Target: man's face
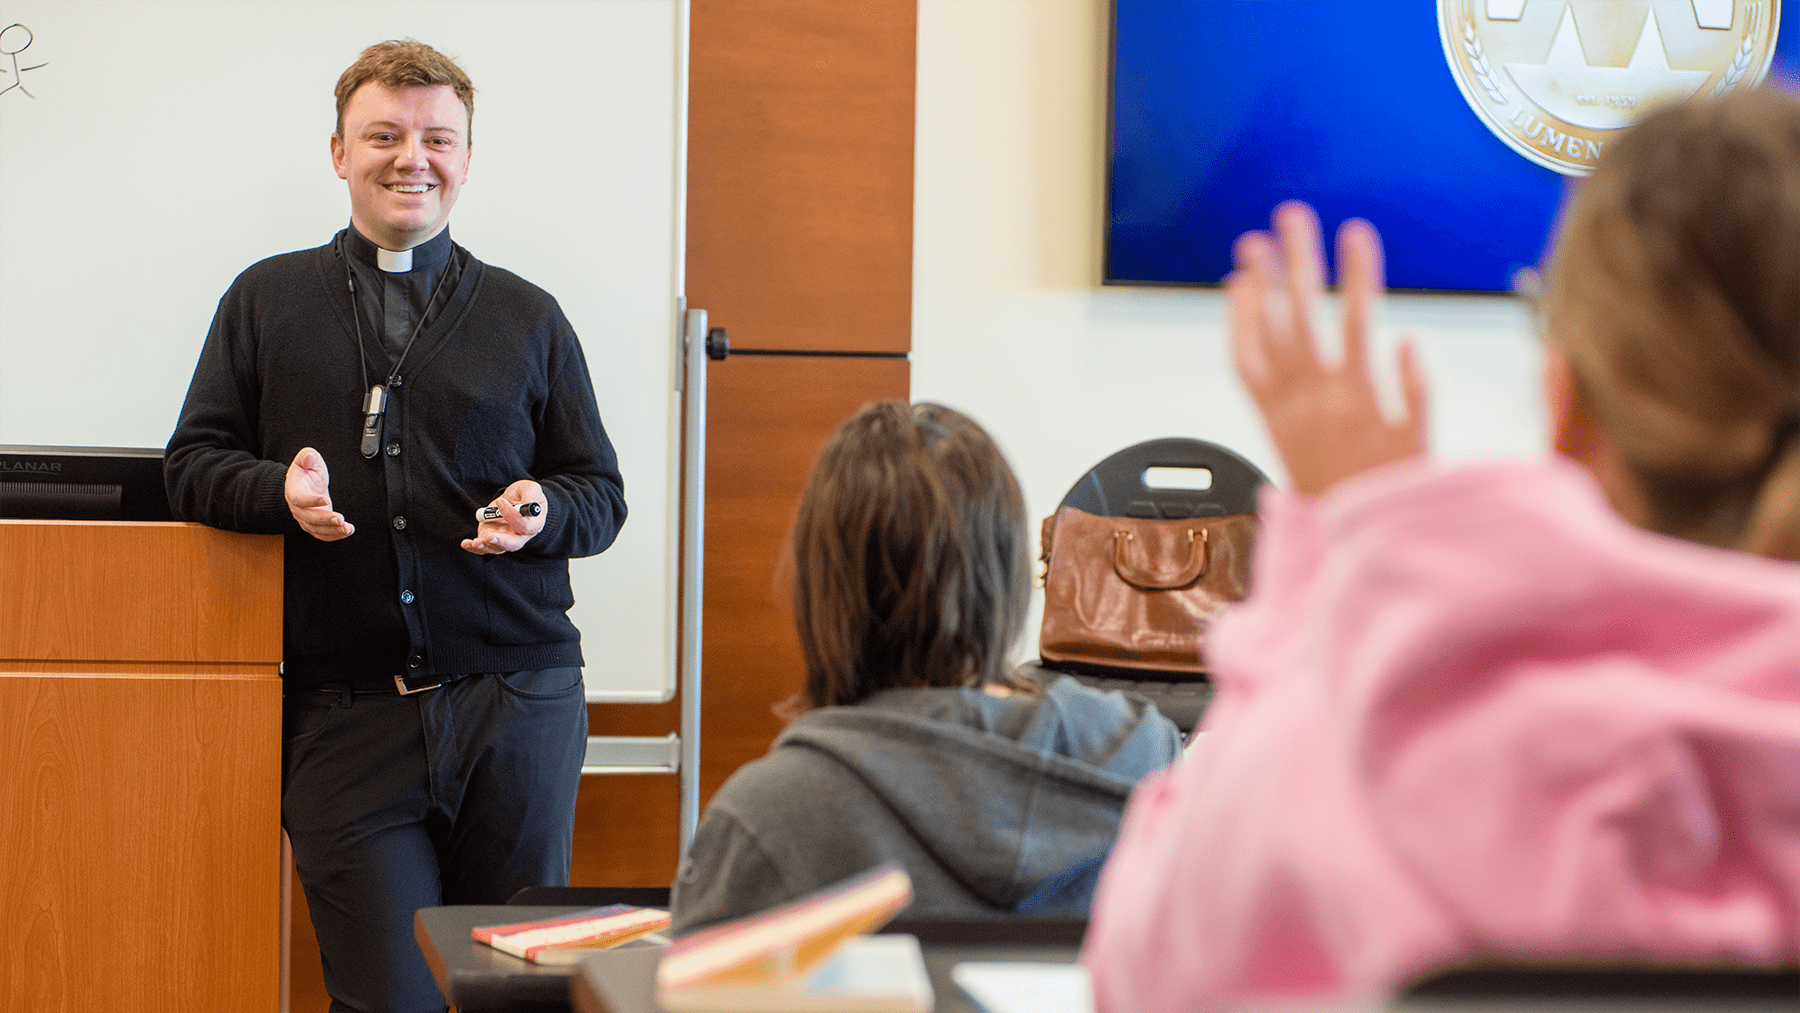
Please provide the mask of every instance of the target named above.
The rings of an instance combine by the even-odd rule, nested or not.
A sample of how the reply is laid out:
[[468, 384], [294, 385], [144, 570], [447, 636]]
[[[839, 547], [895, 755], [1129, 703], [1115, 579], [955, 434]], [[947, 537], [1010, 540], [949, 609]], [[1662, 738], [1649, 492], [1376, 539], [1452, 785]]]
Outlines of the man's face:
[[470, 156], [468, 111], [450, 86], [390, 87], [372, 80], [355, 90], [344, 110], [341, 136], [334, 134], [330, 142], [335, 170], [349, 185], [353, 224], [363, 235], [381, 247], [399, 252], [421, 244], [442, 230], [467, 175]]

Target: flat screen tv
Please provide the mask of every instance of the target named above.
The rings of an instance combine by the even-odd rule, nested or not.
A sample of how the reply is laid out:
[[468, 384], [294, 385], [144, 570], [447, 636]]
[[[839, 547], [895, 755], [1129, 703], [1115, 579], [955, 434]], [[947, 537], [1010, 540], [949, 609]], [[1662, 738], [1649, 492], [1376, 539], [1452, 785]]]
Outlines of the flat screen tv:
[[169, 521], [172, 517], [163, 480], [163, 449], [0, 445], [0, 519]]
[[1800, 31], [1783, 22], [1780, 0], [1445, 0], [1387, 5], [1358, 0], [1114, 0], [1104, 277], [1108, 284], [1206, 285], [1229, 273], [1231, 242], [1246, 229], [1266, 228], [1274, 205], [1294, 197], [1315, 205], [1328, 235], [1349, 216], [1371, 219], [1385, 237], [1389, 285], [1405, 289], [1507, 291], [1519, 269], [1537, 264], [1567, 183], [1583, 174], [1616, 131], [1659, 102], [1777, 83], [1791, 88], [1800, 70]]

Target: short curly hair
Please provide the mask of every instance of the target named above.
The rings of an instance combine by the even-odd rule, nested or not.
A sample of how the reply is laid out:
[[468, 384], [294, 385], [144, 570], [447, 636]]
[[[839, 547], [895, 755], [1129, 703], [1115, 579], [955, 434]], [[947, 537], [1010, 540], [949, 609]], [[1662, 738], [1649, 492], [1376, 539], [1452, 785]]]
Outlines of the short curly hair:
[[377, 81], [391, 88], [422, 86], [450, 86], [468, 111], [472, 131], [473, 107], [475, 90], [467, 74], [451, 59], [430, 46], [413, 39], [381, 41], [364, 49], [357, 61], [344, 71], [336, 84], [336, 134], [342, 138], [344, 113], [354, 93], [367, 82]]

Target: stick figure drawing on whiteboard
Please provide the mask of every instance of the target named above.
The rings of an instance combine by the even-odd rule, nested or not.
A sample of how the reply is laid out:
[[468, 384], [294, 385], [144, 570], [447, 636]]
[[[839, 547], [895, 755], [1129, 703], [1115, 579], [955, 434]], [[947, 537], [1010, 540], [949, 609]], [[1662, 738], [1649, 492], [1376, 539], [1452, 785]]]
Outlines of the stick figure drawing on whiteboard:
[[23, 85], [22, 72], [48, 66], [46, 63], [20, 68], [18, 54], [29, 48], [33, 40], [33, 35], [27, 27], [21, 24], [15, 23], [0, 30], [0, 55], [10, 56], [13, 70], [14, 82], [0, 89], [0, 95], [16, 88], [28, 97], [35, 98]]

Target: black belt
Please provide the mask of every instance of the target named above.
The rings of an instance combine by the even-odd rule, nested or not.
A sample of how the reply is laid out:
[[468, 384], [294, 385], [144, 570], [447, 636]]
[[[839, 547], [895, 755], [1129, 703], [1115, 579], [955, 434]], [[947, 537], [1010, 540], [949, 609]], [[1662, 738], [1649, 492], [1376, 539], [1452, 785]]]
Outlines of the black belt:
[[465, 679], [478, 677], [484, 673], [460, 673], [437, 676], [427, 675], [410, 677], [398, 674], [392, 676], [322, 683], [311, 687], [313, 691], [373, 695], [410, 695], [430, 691]]

